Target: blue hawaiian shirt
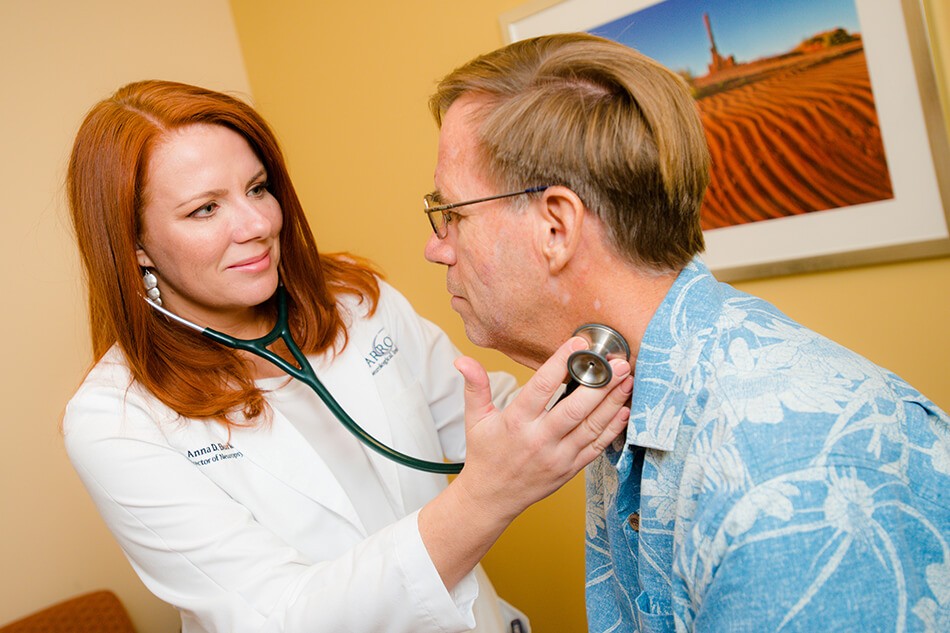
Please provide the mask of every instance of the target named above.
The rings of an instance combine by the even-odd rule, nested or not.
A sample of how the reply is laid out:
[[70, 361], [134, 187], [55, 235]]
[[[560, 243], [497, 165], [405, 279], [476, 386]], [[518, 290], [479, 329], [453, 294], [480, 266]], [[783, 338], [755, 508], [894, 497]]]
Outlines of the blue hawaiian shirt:
[[897, 376], [789, 319], [772, 305], [716, 281], [698, 259], [683, 270], [649, 325], [636, 360], [632, 411], [627, 435], [587, 468], [587, 604], [590, 632], [667, 631], [761, 632], [766, 631], [950, 631], [950, 417]]

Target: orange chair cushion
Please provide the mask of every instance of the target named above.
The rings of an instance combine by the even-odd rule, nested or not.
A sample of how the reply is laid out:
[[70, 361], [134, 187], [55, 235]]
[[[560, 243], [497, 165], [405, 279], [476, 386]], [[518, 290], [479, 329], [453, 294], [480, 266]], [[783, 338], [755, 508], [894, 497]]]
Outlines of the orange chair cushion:
[[0, 633], [136, 633], [132, 623], [124, 607], [116, 595], [110, 591], [100, 590], [75, 597], [48, 607], [9, 624], [0, 626]]

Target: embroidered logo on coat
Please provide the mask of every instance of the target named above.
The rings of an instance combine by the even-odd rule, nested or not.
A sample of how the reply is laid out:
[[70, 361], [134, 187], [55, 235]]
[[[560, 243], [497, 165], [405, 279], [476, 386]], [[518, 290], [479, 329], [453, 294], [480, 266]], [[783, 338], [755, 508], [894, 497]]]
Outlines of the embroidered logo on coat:
[[385, 332], [385, 328], [381, 328], [376, 334], [372, 343], [372, 348], [368, 354], [363, 357], [372, 374], [375, 375], [384, 367], [388, 364], [393, 357], [399, 352], [398, 347], [393, 339]]

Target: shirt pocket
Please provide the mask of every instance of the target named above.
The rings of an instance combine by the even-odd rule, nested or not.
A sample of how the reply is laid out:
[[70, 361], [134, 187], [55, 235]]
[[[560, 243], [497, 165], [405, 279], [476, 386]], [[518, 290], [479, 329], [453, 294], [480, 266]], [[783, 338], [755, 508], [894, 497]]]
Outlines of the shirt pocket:
[[639, 624], [639, 631], [642, 633], [671, 633], [675, 631], [674, 618], [672, 612], [668, 610], [660, 608], [647, 592], [642, 592], [636, 597], [635, 604], [636, 613]]

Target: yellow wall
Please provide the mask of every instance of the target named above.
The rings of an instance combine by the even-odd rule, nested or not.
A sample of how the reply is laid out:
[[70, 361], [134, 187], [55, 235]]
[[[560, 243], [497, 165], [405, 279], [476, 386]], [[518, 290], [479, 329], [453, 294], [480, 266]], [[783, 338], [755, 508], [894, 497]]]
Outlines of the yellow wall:
[[[167, 0], [159, 5], [141, 0], [91, 0], [80, 3], [40, 0], [29, 2], [0, 1], [0, 113], [0, 159], [6, 184], [0, 235], [0, 331], [6, 335], [3, 387], [6, 414], [0, 437], [0, 623], [84, 590], [110, 586], [125, 600], [141, 632], [177, 631], [177, 615], [145, 591], [119, 552], [65, 458], [58, 429], [62, 409], [90, 358], [79, 274], [62, 198], [61, 182], [70, 141], [85, 110], [124, 81], [160, 76], [248, 94], [248, 75], [257, 103], [280, 135], [324, 250], [348, 249], [374, 258], [423, 313], [442, 325], [464, 349], [491, 366], [526, 373], [498, 355], [468, 345], [457, 317], [447, 306], [442, 270], [423, 261], [422, 247], [429, 230], [420, 210], [420, 195], [430, 189], [437, 133], [424, 103], [437, 78], [474, 55], [502, 44], [496, 16], [523, 3], [519, 0], [483, 0], [476, 2], [380, 1], [373, 13], [363, 3], [291, 1], [232, 0], [237, 33], [225, 0]], [[945, 377], [950, 349], [950, 258], [742, 283], [741, 287], [769, 298], [797, 318], [905, 376], [945, 408], [950, 409], [950, 384]], [[538, 633], [584, 630], [582, 582], [583, 490], [580, 479], [524, 515], [490, 554], [487, 564], [502, 593], [531, 612]], [[940, 43], [950, 41], [950, 11], [942, 0], [927, 0], [937, 17]], [[940, 57], [950, 69], [950, 53], [945, 46]], [[246, 76], [237, 42], [245, 53]]]
[[0, 331], [3, 337], [3, 419], [0, 435], [0, 624], [83, 591], [111, 587], [129, 607], [141, 633], [178, 631], [178, 613], [150, 595], [132, 571], [93, 506], [65, 456], [59, 429], [63, 406], [79, 382], [90, 355], [78, 261], [68, 225], [62, 189], [66, 158], [79, 123], [89, 107], [127, 81], [158, 76], [248, 93], [248, 83], [227, 0], [164, 0], [160, 5], [142, 0], [28, 1], [3, 0], [0, 7], [0, 169], [5, 184], [0, 209]]
[[[278, 129], [322, 250], [351, 250], [375, 259], [422, 313], [441, 325], [464, 350], [494, 367], [508, 368], [525, 377], [522, 369], [497, 355], [468, 345], [459, 319], [448, 306], [443, 269], [425, 262], [421, 250], [430, 230], [420, 210], [420, 196], [431, 188], [437, 133], [425, 105], [436, 79], [473, 56], [503, 44], [497, 16], [523, 4], [524, 0], [482, 0], [478, 2], [433, 2], [425, 0], [368, 3], [281, 1], [262, 13], [256, 0], [231, 0], [257, 105]], [[770, 299], [796, 318], [905, 376], [945, 408], [950, 407], [950, 381], [946, 378], [950, 353], [950, 259], [945, 259], [748, 282], [736, 285]], [[486, 564], [501, 594], [528, 611], [539, 633], [585, 630], [583, 599], [583, 481], [579, 479], [520, 518], [490, 553]], [[941, 0], [929, 0], [939, 15], [941, 37], [950, 36], [950, 14]]]

